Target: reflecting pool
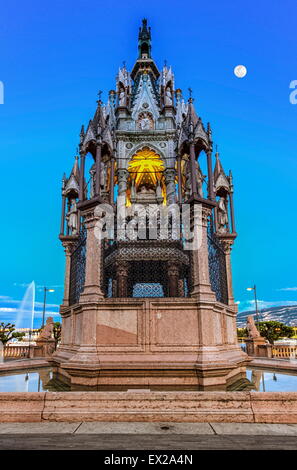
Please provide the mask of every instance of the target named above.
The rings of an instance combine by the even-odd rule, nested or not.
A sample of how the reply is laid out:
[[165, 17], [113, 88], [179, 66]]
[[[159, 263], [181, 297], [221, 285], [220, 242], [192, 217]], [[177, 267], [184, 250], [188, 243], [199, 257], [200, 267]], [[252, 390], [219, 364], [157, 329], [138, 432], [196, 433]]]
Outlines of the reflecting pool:
[[[0, 375], [0, 392], [31, 392], [54, 391], [70, 391], [70, 386], [59, 380], [55, 375], [50, 367], [34, 369], [23, 371], [6, 372]], [[227, 391], [247, 391], [249, 390], [263, 392], [290, 392], [297, 391], [297, 370], [295, 374], [276, 371], [248, 368], [246, 372], [246, 376], [241, 378], [229, 387], [227, 385]], [[121, 388], [114, 388], [109, 390], [117, 390], [128, 391], [126, 386]], [[161, 390], [156, 387], [151, 386], [149, 390]], [[98, 387], [98, 391], [108, 390], [102, 387]], [[80, 390], [90, 391], [90, 389], [81, 387]], [[199, 388], [192, 387], [191, 391], [199, 390]], [[212, 391], [216, 391], [216, 388], [212, 388]], [[173, 388], [167, 389], [178, 391]], [[127, 388], [132, 391], [132, 387]]]
[[253, 390], [263, 392], [283, 392], [281, 391], [289, 392], [293, 392], [297, 391], [297, 375], [276, 371], [271, 371], [256, 369], [247, 369], [246, 374], [248, 379], [253, 385]]

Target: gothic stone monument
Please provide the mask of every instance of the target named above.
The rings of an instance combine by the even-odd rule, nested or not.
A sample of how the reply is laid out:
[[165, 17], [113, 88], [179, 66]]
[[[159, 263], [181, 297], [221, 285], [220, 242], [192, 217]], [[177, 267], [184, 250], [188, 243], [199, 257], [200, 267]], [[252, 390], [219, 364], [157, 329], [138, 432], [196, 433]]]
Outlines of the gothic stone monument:
[[[115, 90], [110, 90], [107, 104], [102, 104], [100, 91], [97, 109], [86, 130], [81, 128], [79, 152], [69, 177], [64, 176], [62, 184], [62, 211], [60, 237], [66, 256], [64, 299], [60, 310], [63, 321], [61, 345], [53, 357], [53, 364], [60, 377], [74, 386], [117, 389], [137, 388], [168, 389], [204, 389], [211, 386], [224, 387], [245, 372], [246, 355], [237, 344], [236, 325], [236, 306], [233, 298], [230, 253], [236, 235], [233, 205], [233, 185], [231, 172], [225, 175], [218, 152], [214, 169], [212, 161], [212, 132], [209, 124], [205, 127], [195, 110], [192, 97], [185, 103], [180, 89], [176, 89], [173, 71], [166, 64], [160, 71], [151, 56], [151, 31], [144, 19], [138, 35], [138, 58], [131, 72], [124, 66], [119, 69]], [[168, 234], [164, 237], [159, 211], [173, 207], [181, 211], [184, 206], [190, 220], [190, 228], [200, 232], [199, 248], [188, 249], [184, 239], [184, 223], [174, 222], [172, 212], [168, 220]], [[109, 238], [99, 238], [98, 232], [107, 212], [115, 216]], [[136, 236], [129, 236], [127, 229], [138, 207], [144, 216], [138, 219]], [[150, 206], [156, 212], [155, 222], [148, 221]], [[198, 224], [194, 216], [195, 209], [200, 213]], [[177, 229], [183, 234], [179, 238], [174, 235]], [[119, 201], [126, 212], [120, 214]], [[151, 229], [154, 236], [146, 236]]]

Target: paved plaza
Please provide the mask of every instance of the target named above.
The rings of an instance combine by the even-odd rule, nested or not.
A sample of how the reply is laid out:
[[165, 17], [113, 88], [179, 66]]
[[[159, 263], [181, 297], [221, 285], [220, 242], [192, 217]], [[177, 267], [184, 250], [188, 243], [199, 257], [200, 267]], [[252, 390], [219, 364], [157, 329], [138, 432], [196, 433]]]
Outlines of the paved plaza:
[[0, 450], [7, 450], [107, 450], [243, 450], [297, 450], [297, 424], [261, 424], [239, 423], [124, 423], [85, 422], [81, 423], [52, 422], [48, 423], [0, 423]]

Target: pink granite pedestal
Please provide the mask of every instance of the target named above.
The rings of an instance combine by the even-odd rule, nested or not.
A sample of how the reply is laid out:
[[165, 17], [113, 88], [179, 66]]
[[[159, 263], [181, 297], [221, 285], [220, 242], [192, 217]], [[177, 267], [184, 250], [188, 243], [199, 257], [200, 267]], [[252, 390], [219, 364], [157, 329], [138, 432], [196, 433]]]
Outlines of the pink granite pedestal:
[[73, 386], [106, 387], [134, 387], [143, 388], [152, 386], [173, 388], [220, 387], [224, 388], [229, 382], [244, 374], [248, 356], [242, 351], [237, 342], [236, 329], [236, 308], [212, 301], [203, 301], [193, 298], [123, 299], [104, 299], [99, 302], [91, 302], [62, 308], [63, 325], [61, 345], [51, 360], [57, 373]]

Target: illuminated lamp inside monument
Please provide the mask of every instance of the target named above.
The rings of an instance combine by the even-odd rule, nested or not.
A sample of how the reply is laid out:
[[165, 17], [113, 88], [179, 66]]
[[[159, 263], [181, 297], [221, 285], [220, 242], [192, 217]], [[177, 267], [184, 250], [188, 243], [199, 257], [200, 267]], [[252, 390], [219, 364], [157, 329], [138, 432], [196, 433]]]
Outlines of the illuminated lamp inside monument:
[[139, 193], [143, 187], [148, 191], [156, 193], [158, 185], [160, 187], [163, 199], [163, 204], [166, 205], [166, 187], [163, 173], [165, 169], [164, 163], [159, 154], [147, 147], [145, 147], [135, 153], [130, 161], [128, 168], [130, 184], [129, 184], [127, 192], [127, 206], [131, 206], [131, 199], [132, 185], [136, 193]]

